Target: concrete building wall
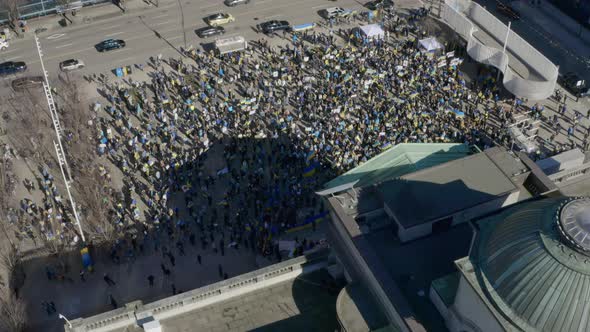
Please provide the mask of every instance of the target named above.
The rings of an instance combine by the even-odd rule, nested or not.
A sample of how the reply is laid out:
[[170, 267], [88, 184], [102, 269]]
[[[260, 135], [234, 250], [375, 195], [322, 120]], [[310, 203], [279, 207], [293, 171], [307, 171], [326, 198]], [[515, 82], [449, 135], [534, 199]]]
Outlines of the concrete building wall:
[[329, 240], [337, 254], [343, 261], [344, 269], [351, 278], [353, 282], [358, 281], [364, 284], [380, 306], [389, 321], [395, 323], [402, 328], [403, 331], [407, 331], [405, 324], [401, 319], [395, 308], [375, 278], [371, 273], [369, 267], [356, 248], [342, 222], [334, 211], [330, 210], [329, 235]]
[[519, 198], [519, 190], [503, 196], [476, 206], [436, 220], [431, 222], [420, 224], [406, 229], [394, 218], [393, 218], [398, 225], [398, 236], [402, 242], [406, 242], [430, 235], [432, 232], [433, 224], [440, 221], [448, 218], [452, 218], [452, 226], [454, 226], [471, 220], [477, 217], [498, 209], [518, 202]]
[[473, 332], [483, 331], [488, 332], [505, 332], [505, 331], [493, 314], [467, 281], [461, 276], [454, 304], [451, 308], [452, 313], [447, 322], [448, 329], [452, 332], [460, 332], [464, 331]]

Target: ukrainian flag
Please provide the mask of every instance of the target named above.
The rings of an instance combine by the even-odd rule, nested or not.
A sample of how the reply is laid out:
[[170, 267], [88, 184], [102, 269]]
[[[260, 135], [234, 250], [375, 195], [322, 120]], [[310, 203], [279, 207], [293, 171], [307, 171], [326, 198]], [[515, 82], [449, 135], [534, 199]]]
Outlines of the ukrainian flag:
[[303, 172], [303, 177], [313, 177], [311, 176], [315, 175], [316, 170], [316, 166], [315, 165], [311, 165], [307, 167], [306, 167]]
[[318, 153], [314, 150], [311, 151], [307, 154], [306, 161], [309, 162], [314, 159], [317, 154]]

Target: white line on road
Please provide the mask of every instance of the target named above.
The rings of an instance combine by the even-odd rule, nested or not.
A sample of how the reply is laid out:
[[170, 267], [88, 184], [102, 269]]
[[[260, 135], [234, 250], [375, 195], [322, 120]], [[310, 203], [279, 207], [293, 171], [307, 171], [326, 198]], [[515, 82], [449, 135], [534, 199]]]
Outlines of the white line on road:
[[19, 57], [17, 56], [13, 57], [7, 58], [4, 60], [8, 61], [11, 61], [16, 59]]
[[0, 56], [3, 55], [7, 55], [5, 54], [11, 53], [17, 51], [17, 49], [15, 48], [10, 50], [4, 51], [3, 50], [0, 54]]
[[57, 39], [62, 37], [66, 34], [62, 33], [57, 33], [59, 34], [54, 34], [50, 36], [49, 35], [46, 39], [50, 40], [55, 39]]
[[[96, 48], [93, 47], [91, 47], [87, 48], [81, 49], [67, 53], [57, 55], [45, 58], [47, 60], [55, 59], [58, 58], [62, 58], [71, 55], [83, 52], [88, 50], [92, 50]], [[33, 61], [33, 63], [37, 62], [39, 61]]]
[[168, 16], [170, 14], [165, 13], [165, 14], [158, 15], [151, 18], [151, 19], [155, 19]]
[[280, 17], [284, 15], [280, 14], [277, 14], [275, 15], [267, 16], [262, 19], [264, 20], [268, 20], [274, 18]]
[[109, 25], [105, 27], [98, 29], [96, 30], [102, 31], [111, 29], [121, 26], [121, 24], [117, 24], [119, 25]]
[[136, 59], [136, 56], [131, 56], [133, 57], [129, 57], [121, 59], [116, 61], [116, 63], [127, 62], [127, 61]]
[[166, 24], [173, 22], [174, 21], [166, 21], [158, 23], [152, 25], [152, 27], [153, 27]]
[[176, 37], [166, 38], [167, 41], [170, 41], [182, 38], [182, 36], [174, 36]]
[[123, 31], [120, 31], [118, 32], [117, 32], [105, 35], [106, 36], [108, 37], [118, 35], [125, 33], [127, 32]]
[[324, 5], [320, 5], [312, 7], [311, 8], [311, 9], [315, 9], [328, 8], [332, 6], [333, 5], [325, 4]]
[[124, 48], [114, 51], [110, 52], [110, 54], [114, 54], [121, 53], [121, 52], [131, 50], [131, 48]]
[[200, 7], [200, 10], [203, 11], [206, 9], [212, 8], [218, 6], [218, 4], [210, 4], [212, 5], [204, 6]]
[[57, 49], [73, 45], [73, 43], [69, 43], [67, 44], [66, 44], [54, 47]]

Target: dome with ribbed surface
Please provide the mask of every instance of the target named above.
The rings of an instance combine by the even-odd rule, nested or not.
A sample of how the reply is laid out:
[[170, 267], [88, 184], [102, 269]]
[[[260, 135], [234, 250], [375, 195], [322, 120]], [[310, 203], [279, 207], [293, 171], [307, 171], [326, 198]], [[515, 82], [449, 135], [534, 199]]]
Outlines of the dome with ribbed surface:
[[588, 254], [584, 232], [589, 221], [590, 198], [549, 198], [517, 205], [478, 223], [480, 229], [470, 257], [482, 290], [497, 311], [517, 329], [527, 331], [561, 332], [570, 331], [590, 331], [590, 258]]

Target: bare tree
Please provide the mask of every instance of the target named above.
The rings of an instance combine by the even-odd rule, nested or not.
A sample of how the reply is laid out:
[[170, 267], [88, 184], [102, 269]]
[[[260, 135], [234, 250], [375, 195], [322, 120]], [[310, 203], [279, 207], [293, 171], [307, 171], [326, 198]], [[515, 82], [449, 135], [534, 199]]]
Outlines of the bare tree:
[[[18, 290], [22, 287], [25, 277], [21, 259], [22, 257], [18, 247], [11, 241], [8, 242], [0, 241], [0, 265], [3, 269], [2, 274], [5, 275], [9, 282], [1, 284], [0, 299], [0, 328], [9, 331], [24, 331], [26, 324], [26, 316], [24, 304], [18, 295]], [[7, 234], [5, 234], [6, 238], [10, 240]]]
[[0, 292], [0, 329], [12, 332], [21, 332], [26, 330], [26, 308], [24, 302], [15, 296], [17, 295], [8, 289], [4, 288]]
[[16, 21], [18, 20], [20, 16], [18, 10], [19, 0], [0, 0], [0, 8], [7, 11], [8, 15], [8, 21], [10, 25], [10, 26], [14, 31], [18, 33]]
[[91, 238], [96, 239], [100, 242], [107, 242], [114, 241], [118, 236], [117, 230], [110, 217], [110, 212], [112, 209], [110, 197], [112, 196], [113, 190], [105, 178], [104, 180], [95, 167], [89, 174], [85, 174], [79, 182], [81, 184], [78, 189], [79, 196], [83, 203], [85, 208], [85, 217], [84, 222], [85, 230]]
[[[56, 0], [56, 3], [59, 9], [61, 9], [61, 14], [65, 20], [69, 22], [70, 24], [74, 22], [69, 18], [67, 16], [67, 12], [70, 8], [70, 6], [73, 1], [71, 0]], [[58, 10], [58, 13], [60, 13], [60, 10]]]

